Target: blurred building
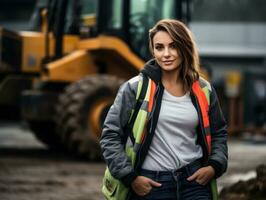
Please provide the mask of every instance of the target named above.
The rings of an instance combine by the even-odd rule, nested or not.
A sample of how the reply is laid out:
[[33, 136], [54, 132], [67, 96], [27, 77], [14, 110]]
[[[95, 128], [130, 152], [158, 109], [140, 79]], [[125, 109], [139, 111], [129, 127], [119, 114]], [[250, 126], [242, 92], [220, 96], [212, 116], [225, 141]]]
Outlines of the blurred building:
[[[203, 64], [210, 68], [212, 72], [212, 80], [216, 86], [222, 90], [222, 104], [228, 120], [237, 129], [244, 125], [252, 127], [264, 127], [265, 132], [266, 120], [266, 27], [266, 1], [262, 0], [216, 0], [212, 1], [202, 0], [194, 0], [191, 4], [191, 21], [189, 24], [195, 36], [198, 46]], [[235, 86], [225, 82], [234, 82], [235, 78]], [[231, 92], [233, 87], [237, 88], [235, 92]], [[238, 84], [236, 79], [241, 79]]]
[[241, 70], [245, 70], [248, 68], [255, 71], [265, 71], [266, 43], [266, 14], [265, 10], [266, 6], [266, 1], [262, 0], [218, 0], [212, 1], [198, 0], [194, 0], [191, 7], [191, 21], [190, 25], [196, 37], [202, 59], [207, 60], [216, 68], [214, 75], [216, 80], [223, 74], [218, 70], [221, 68], [235, 68]]

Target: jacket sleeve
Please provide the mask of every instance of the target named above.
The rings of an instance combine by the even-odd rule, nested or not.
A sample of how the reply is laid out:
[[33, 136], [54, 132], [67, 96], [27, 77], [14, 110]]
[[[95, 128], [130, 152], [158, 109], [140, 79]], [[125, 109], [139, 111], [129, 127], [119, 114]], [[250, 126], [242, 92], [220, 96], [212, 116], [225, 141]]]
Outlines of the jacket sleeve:
[[210, 130], [212, 138], [211, 149], [211, 154], [209, 158], [209, 164], [214, 168], [215, 172], [215, 178], [219, 177], [226, 171], [228, 162], [228, 157], [227, 136], [227, 124], [225, 120], [218, 101], [217, 95], [214, 88], [212, 86], [212, 90], [210, 96], [210, 107], [209, 112], [210, 126]]
[[127, 186], [137, 177], [132, 164], [125, 152], [125, 145], [124, 143], [126, 135], [123, 129], [127, 123], [130, 116], [131, 111], [134, 107], [136, 103], [136, 93], [138, 81], [138, 77], [135, 77], [135, 81], [134, 78], [127, 82], [122, 85], [119, 90], [113, 104], [110, 108], [104, 123], [100, 143], [104, 159], [113, 177], [120, 180]]

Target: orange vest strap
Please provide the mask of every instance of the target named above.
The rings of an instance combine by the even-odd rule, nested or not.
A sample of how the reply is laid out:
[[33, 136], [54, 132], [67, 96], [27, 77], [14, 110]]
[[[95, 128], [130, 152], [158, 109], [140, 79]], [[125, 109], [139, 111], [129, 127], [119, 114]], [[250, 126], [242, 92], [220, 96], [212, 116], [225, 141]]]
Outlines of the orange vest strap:
[[209, 110], [209, 106], [207, 98], [205, 94], [202, 90], [200, 86], [199, 81], [195, 81], [192, 86], [192, 90], [196, 97], [198, 101], [202, 116], [204, 128], [205, 136], [207, 144], [208, 151], [210, 154], [211, 150], [211, 139], [210, 128], [208, 112]]
[[209, 126], [209, 121], [208, 112], [209, 108], [208, 101], [206, 97], [204, 92], [202, 90], [199, 84], [199, 81], [197, 81], [192, 85], [192, 89], [198, 100], [199, 104], [203, 119], [204, 128], [210, 127]]
[[148, 112], [151, 112], [153, 105], [154, 101], [154, 97], [156, 89], [156, 84], [152, 79], [151, 81], [151, 86], [150, 95], [149, 99]]

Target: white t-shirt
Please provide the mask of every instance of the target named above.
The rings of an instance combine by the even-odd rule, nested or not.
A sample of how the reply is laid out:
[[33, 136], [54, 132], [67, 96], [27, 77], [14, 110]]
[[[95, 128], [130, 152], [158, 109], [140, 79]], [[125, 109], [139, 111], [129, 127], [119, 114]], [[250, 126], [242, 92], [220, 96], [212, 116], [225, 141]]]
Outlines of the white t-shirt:
[[196, 131], [196, 127], [199, 123], [197, 111], [193, 105], [189, 93], [187, 93], [183, 96], [179, 97], [174, 96], [165, 90], [162, 99], [160, 112], [154, 136], [149, 150], [142, 167], [144, 169], [159, 171], [175, 170], [180, 168], [184, 166], [197, 159], [202, 157], [202, 149], [200, 145], [196, 144], [197, 136]]

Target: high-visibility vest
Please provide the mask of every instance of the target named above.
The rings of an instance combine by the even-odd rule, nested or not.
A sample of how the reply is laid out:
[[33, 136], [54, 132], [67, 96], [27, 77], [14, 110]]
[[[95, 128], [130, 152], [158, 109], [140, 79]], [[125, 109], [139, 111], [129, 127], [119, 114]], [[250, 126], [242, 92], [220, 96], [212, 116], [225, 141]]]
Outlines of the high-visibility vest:
[[[192, 90], [194, 94], [197, 99], [197, 103], [198, 102], [202, 120], [204, 130], [203, 130], [207, 146], [208, 154], [209, 156], [211, 153], [211, 137], [210, 126], [209, 115], [210, 95], [210, 89], [211, 91], [210, 84], [206, 81], [205, 80], [200, 83], [200, 81], [198, 81], [194, 82], [192, 86]], [[212, 179], [210, 182], [210, 184], [212, 195], [212, 200], [217, 200], [219, 199], [218, 195], [218, 191], [216, 179]]]
[[[135, 108], [131, 111], [131, 115], [128, 122], [127, 127], [127, 132], [128, 136], [126, 141], [125, 150], [127, 155], [131, 160], [133, 166], [135, 166], [135, 162], [137, 153], [139, 149], [141, 143], [146, 132], [145, 130], [145, 126], [147, 122], [148, 115], [152, 108], [153, 104], [153, 98], [155, 93], [156, 85], [154, 81], [143, 76], [139, 76], [139, 78], [136, 96], [136, 104]], [[126, 200], [128, 193], [129, 189], [119, 180], [114, 178], [107, 167], [104, 174], [102, 190], [106, 200]]]
[[[125, 150], [127, 155], [131, 160], [133, 166], [135, 166], [136, 157], [140, 147], [144, 140], [147, 133], [146, 125], [147, 125], [149, 115], [151, 114], [154, 102], [154, 98], [156, 90], [156, 83], [151, 79], [140, 76], [140, 81], [139, 79], [136, 97], [136, 105], [132, 112], [128, 123], [129, 133], [126, 141]], [[209, 109], [210, 99], [210, 86], [207, 82], [201, 85], [199, 81], [195, 81], [192, 87], [192, 91], [197, 99], [199, 106], [203, 124], [204, 128], [203, 132], [204, 132], [207, 145], [208, 154], [212, 153], [211, 152], [211, 139], [209, 119], [208, 113]], [[120, 200], [126, 199], [128, 192], [128, 188], [124, 186], [122, 182], [114, 178], [111, 174], [108, 168], [107, 168], [104, 175], [103, 184], [102, 190], [106, 199], [111, 200]], [[212, 191], [212, 200], [218, 200], [218, 194], [216, 181], [214, 178], [210, 183]]]

